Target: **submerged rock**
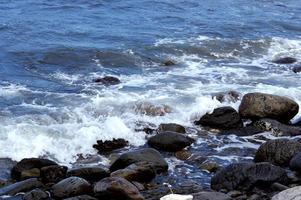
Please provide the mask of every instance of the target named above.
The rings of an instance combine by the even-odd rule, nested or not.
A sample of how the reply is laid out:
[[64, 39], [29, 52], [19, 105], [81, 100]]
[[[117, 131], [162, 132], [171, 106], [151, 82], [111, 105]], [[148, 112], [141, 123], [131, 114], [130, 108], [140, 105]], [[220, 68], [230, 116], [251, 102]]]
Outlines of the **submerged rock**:
[[291, 70], [295, 73], [297, 73], [301, 72], [301, 66], [296, 66], [298, 67], [295, 67]]
[[43, 184], [36, 178], [32, 178], [12, 184], [1, 188], [0, 191], [0, 196], [5, 195], [10, 195], [12, 196], [17, 194], [17, 193], [30, 191], [31, 190], [42, 186]]
[[292, 126], [284, 124], [281, 123], [276, 120], [264, 118], [265, 119], [261, 119], [254, 122], [253, 125], [254, 126], [262, 131], [262, 132], [267, 131], [271, 131], [273, 135], [278, 136], [294, 136], [301, 135], [301, 129], [300, 127]]
[[278, 139], [274, 140], [271, 140], [266, 142], [260, 146], [255, 155], [254, 161], [257, 162], [269, 162], [276, 165], [284, 166], [288, 166], [290, 161], [293, 157], [294, 156], [301, 151], [301, 143], [292, 140], [286, 139]]
[[150, 148], [144, 148], [146, 149], [135, 150], [122, 154], [110, 167], [111, 172], [115, 171], [119, 169], [123, 169], [128, 166], [134, 163], [145, 161], [151, 163], [157, 173], [164, 172], [168, 170], [168, 164], [157, 150]]
[[33, 170], [34, 173], [37, 174], [35, 171], [39, 170], [43, 167], [55, 165], [58, 165], [55, 162], [47, 159], [35, 158], [26, 158], [28, 159], [24, 159], [19, 162], [12, 168], [11, 173], [11, 177], [16, 180], [20, 180], [21, 178], [22, 173], [30, 173], [29, 169], [30, 170]]
[[97, 141], [97, 144], [93, 145], [94, 148], [98, 150], [99, 153], [105, 153], [118, 149], [126, 147], [128, 145], [128, 141], [127, 141], [123, 139], [115, 139], [115, 138], [111, 141], [107, 141], [109, 140], [104, 141], [100, 140]]
[[236, 110], [231, 107], [219, 107], [221, 108], [214, 109], [214, 111], [210, 114], [206, 114], [197, 121], [194, 123], [197, 125], [207, 126], [211, 128], [222, 129], [230, 129], [239, 128], [243, 126], [242, 120]]
[[81, 195], [84, 194], [88, 194], [90, 193], [92, 188], [91, 187], [90, 183], [88, 183], [85, 179], [77, 177], [70, 177], [63, 180], [52, 186], [52, 190], [54, 197], [62, 199], [63, 198], [64, 198]]
[[280, 64], [292, 64], [298, 61], [296, 60], [298, 59], [291, 57], [282, 57], [284, 58], [280, 58], [272, 61], [273, 63]]
[[283, 191], [279, 193], [272, 197], [272, 200], [300, 200], [301, 198], [301, 186], [297, 186], [292, 188], [291, 188]]
[[181, 125], [173, 123], [169, 123], [167, 124], [160, 124], [159, 128], [158, 129], [159, 132], [164, 132], [168, 131], [180, 133], [186, 133], [185, 127], [184, 127]]
[[173, 152], [175, 152], [181, 150], [186, 147], [191, 145], [192, 144], [194, 140], [191, 138], [182, 134], [180, 134], [175, 132], [171, 132], [167, 131], [169, 132], [163, 132], [156, 135], [150, 138], [149, 137], [148, 144], [149, 146], [154, 148], [158, 150]]
[[118, 78], [110, 76], [106, 76], [102, 78], [98, 78], [93, 81], [96, 83], [102, 84], [106, 86], [107, 86], [120, 84], [121, 82]]
[[172, 110], [171, 107], [170, 107], [166, 105], [155, 105], [151, 103], [147, 102], [144, 102], [136, 104], [135, 109], [136, 112], [142, 114], [150, 116], [163, 116], [168, 113], [171, 113]]
[[223, 189], [228, 191], [237, 190], [244, 190], [248, 191], [251, 188], [255, 186], [268, 188], [273, 182], [286, 183], [288, 180], [288, 178], [285, 170], [280, 167], [267, 163], [235, 163], [228, 166], [219, 171], [212, 177], [211, 182], [211, 188], [218, 191], [223, 190]]
[[238, 102], [236, 101], [240, 100], [240, 96], [241, 94], [235, 91], [229, 91], [227, 92], [221, 92], [213, 95], [213, 98], [215, 98], [222, 103], [223, 102]]
[[96, 167], [81, 167], [69, 170], [67, 173], [67, 176], [74, 176], [79, 177], [91, 182], [96, 182], [104, 178], [109, 176], [110, 175], [109, 172], [101, 167], [94, 166]]
[[247, 93], [243, 98], [239, 108], [239, 112], [242, 118], [257, 119], [264, 118], [268, 118], [275, 119], [281, 122], [287, 122], [295, 116], [298, 112], [299, 108], [298, 104], [294, 101], [288, 98], [275, 95], [260, 93]]
[[94, 192], [98, 199], [107, 199], [122, 200], [126, 199], [127, 200], [144, 200], [144, 198], [140, 193], [138, 189], [131, 183], [125, 179], [118, 177], [108, 177], [110, 178], [105, 178], [95, 184], [94, 188]]
[[167, 60], [163, 62], [163, 65], [168, 66], [172, 66], [177, 64], [173, 61], [171, 60]]

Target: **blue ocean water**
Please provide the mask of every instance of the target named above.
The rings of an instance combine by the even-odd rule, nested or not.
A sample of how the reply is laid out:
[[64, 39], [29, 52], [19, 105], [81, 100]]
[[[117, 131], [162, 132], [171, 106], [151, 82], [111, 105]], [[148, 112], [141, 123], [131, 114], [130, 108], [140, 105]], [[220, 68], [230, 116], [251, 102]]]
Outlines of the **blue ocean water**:
[[[0, 148], [0, 157], [9, 157], [16, 160], [26, 157], [46, 155], [63, 163], [73, 163], [79, 155], [92, 155], [96, 153], [92, 146], [97, 139], [125, 138], [134, 146], [144, 145], [145, 141], [145, 133], [135, 131], [140, 124], [151, 124], [155, 127], [164, 122], [175, 122], [194, 128], [193, 120], [221, 105], [230, 105], [237, 108], [239, 103], [226, 102], [222, 104], [211, 97], [213, 93], [231, 90], [235, 90], [243, 94], [250, 91], [258, 91], [284, 95], [301, 102], [301, 90], [300, 75], [293, 73], [291, 69], [299, 63], [288, 66], [275, 64], [270, 61], [283, 56], [291, 56], [301, 60], [301, 2], [297, 0], [213, 0], [209, 1], [191, 0], [125, 0], [121, 1], [55, 0], [0, 0]], [[140, 102], [149, 102], [155, 105], [169, 105], [173, 111], [165, 116], [146, 116], [136, 112], [135, 106]], [[116, 76], [121, 80], [121, 84], [108, 87], [93, 83], [94, 79], [107, 75]], [[235, 148], [258, 147], [245, 140], [229, 138]], [[169, 67], [163, 66], [162, 62], [172, 59], [177, 65]], [[200, 138], [199, 144], [210, 142]], [[232, 156], [226, 155], [226, 160], [231, 160]], [[227, 147], [218, 147], [215, 152]], [[236, 154], [232, 159], [238, 159]]]

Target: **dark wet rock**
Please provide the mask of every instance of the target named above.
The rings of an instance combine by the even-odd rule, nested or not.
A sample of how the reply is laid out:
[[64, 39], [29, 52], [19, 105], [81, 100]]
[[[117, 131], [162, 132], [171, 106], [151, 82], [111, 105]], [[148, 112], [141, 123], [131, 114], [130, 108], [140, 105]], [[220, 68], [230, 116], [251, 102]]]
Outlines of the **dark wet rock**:
[[69, 170], [67, 173], [67, 176], [74, 176], [83, 178], [88, 181], [92, 182], [96, 182], [104, 178], [109, 176], [110, 175], [108, 171], [105, 169], [104, 168], [95, 166], [96, 167], [81, 167]]
[[274, 183], [271, 185], [271, 189], [274, 191], [282, 191], [288, 189], [289, 189], [289, 187], [279, 183]]
[[298, 67], [295, 67], [291, 70], [295, 73], [297, 73], [301, 72], [301, 66], [296, 66]]
[[40, 189], [35, 189], [31, 191], [24, 194], [23, 199], [24, 200], [50, 200], [49, 194], [44, 191]]
[[102, 78], [98, 78], [93, 81], [96, 83], [102, 84], [106, 86], [107, 86], [120, 84], [121, 82], [118, 78], [110, 76], [106, 76]]
[[132, 182], [133, 181], [144, 183], [150, 182], [151, 180], [155, 178], [156, 174], [156, 171], [151, 163], [142, 161], [143, 162], [139, 162], [129, 165], [127, 168], [118, 170], [111, 173], [111, 177], [120, 177]]
[[43, 183], [56, 183], [62, 180], [66, 177], [66, 175], [68, 168], [66, 166], [62, 166], [54, 165], [53, 166], [49, 166], [41, 168], [41, 179]]
[[105, 141], [99, 140], [98, 139], [97, 144], [93, 145], [94, 148], [98, 150], [99, 153], [105, 153], [110, 152], [114, 150], [126, 147], [128, 145], [128, 141], [127, 141], [123, 139], [115, 139], [115, 138], [111, 141], [107, 140]]
[[212, 177], [211, 182], [211, 188], [218, 191], [223, 190], [231, 191], [234, 190], [248, 190], [254, 187], [263, 187], [268, 188], [273, 182], [285, 183], [289, 180], [285, 170], [280, 167], [267, 163], [235, 163], [228, 166], [219, 171]]
[[193, 200], [232, 200], [232, 199], [229, 195], [219, 192], [207, 192], [203, 191], [205, 192], [201, 192], [197, 193], [191, 195], [193, 195]]
[[21, 174], [20, 179], [23, 180], [30, 178], [39, 178], [40, 176], [40, 169], [36, 168], [32, 168], [34, 169], [30, 169], [22, 171]]
[[87, 195], [82, 195], [74, 197], [63, 199], [66, 200], [97, 200], [97, 199], [91, 196]]
[[300, 173], [301, 173], [301, 152], [298, 153], [292, 157], [292, 159], [290, 161], [289, 166], [291, 170], [296, 171]]
[[257, 162], [269, 162], [276, 165], [284, 166], [288, 166], [290, 161], [295, 155], [301, 151], [301, 143], [292, 140], [286, 139], [277, 139], [275, 140], [271, 140], [266, 142], [260, 146], [255, 155], [254, 161]]
[[167, 60], [163, 62], [163, 65], [168, 66], [173, 66], [177, 64], [173, 61], [171, 60]]
[[301, 186], [295, 186], [297, 187], [290, 188], [279, 193], [272, 197], [272, 200], [300, 200], [301, 198]]
[[205, 170], [211, 173], [218, 171], [220, 168], [220, 167], [216, 162], [208, 161], [206, 162], [204, 162], [200, 165], [200, 169]]
[[141, 162], [139, 161], [144, 161], [148, 162], [152, 164], [157, 173], [164, 172], [168, 170], [168, 165], [167, 163], [162, 156], [157, 150], [150, 148], [144, 148], [146, 149], [135, 150], [122, 154], [110, 167], [111, 172], [115, 171], [119, 169], [123, 169], [128, 166], [134, 163]]
[[15, 183], [1, 188], [0, 191], [0, 196], [5, 195], [10, 195], [12, 196], [18, 193], [22, 192], [26, 192], [31, 190], [42, 186], [43, 184], [36, 178], [29, 178], [31, 179], [26, 179], [26, 180]]
[[150, 138], [149, 137], [148, 144], [149, 146], [154, 148], [158, 150], [166, 151], [171, 152], [175, 152], [181, 150], [186, 147], [191, 145], [192, 144], [194, 140], [191, 138], [182, 134], [181, 134], [174, 132], [162, 132]]
[[268, 118], [275, 119], [281, 122], [287, 122], [295, 116], [298, 112], [299, 108], [298, 104], [294, 101], [288, 98], [275, 95], [260, 93], [247, 93], [243, 98], [239, 108], [239, 112], [242, 118], [257, 119], [264, 118]]
[[243, 126], [243, 124], [239, 115], [236, 110], [231, 107], [219, 107], [221, 108], [214, 109], [214, 111], [210, 114], [206, 114], [197, 121], [195, 121], [196, 126], [197, 125], [200, 125], [212, 128], [221, 129], [231, 129], [238, 128]]
[[213, 98], [215, 98], [222, 103], [223, 102], [238, 102], [236, 101], [240, 100], [240, 96], [241, 94], [235, 91], [229, 91], [227, 92], [221, 92], [213, 95]]
[[253, 126], [261, 130], [263, 131], [261, 132], [268, 131], [272, 132], [273, 135], [278, 136], [294, 136], [301, 135], [301, 127], [287, 125], [281, 123], [276, 120], [264, 118], [256, 121], [253, 124]]
[[186, 133], [185, 127], [184, 127], [181, 125], [173, 123], [169, 123], [167, 124], [160, 124], [159, 128], [158, 129], [159, 132], [164, 132], [168, 131], [180, 133]]
[[155, 105], [151, 103], [147, 102], [144, 102], [136, 104], [135, 109], [136, 112], [144, 115], [153, 116], [163, 116], [168, 113], [171, 113], [172, 110], [171, 107], [170, 107], [166, 105]]
[[264, 132], [263, 131], [262, 129], [252, 125], [253, 126], [249, 126], [233, 129], [227, 130], [223, 130], [218, 134], [223, 135], [228, 135], [233, 134], [239, 136], [249, 136], [254, 135], [260, 133]]
[[52, 190], [54, 197], [59, 198], [64, 198], [76, 196], [90, 193], [92, 188], [91, 187], [90, 183], [88, 183], [85, 179], [77, 177], [70, 177], [63, 180], [52, 186]]
[[110, 178], [105, 178], [95, 184], [94, 188], [94, 192], [98, 199], [104, 199], [125, 200], [123, 199], [132, 200], [144, 200], [144, 198], [140, 193], [138, 189], [131, 183], [125, 179], [118, 177], [108, 177]]
[[180, 160], [185, 160], [189, 159], [192, 155], [191, 153], [186, 150], [180, 150], [182, 151], [178, 151], [175, 153], [175, 157]]
[[0, 186], [9, 180], [11, 175], [9, 174], [11, 174], [11, 170], [16, 164], [16, 162], [11, 160], [12, 159], [6, 158], [0, 158]]
[[272, 61], [273, 63], [280, 64], [292, 64], [298, 61], [296, 60], [298, 59], [291, 57], [282, 57], [284, 58], [280, 58]]
[[12, 168], [11, 173], [11, 177], [16, 180], [20, 180], [22, 172], [30, 170], [35, 168], [40, 169], [43, 167], [54, 165], [58, 165], [55, 162], [47, 159], [35, 158], [26, 158], [28, 159], [24, 159], [19, 162]]

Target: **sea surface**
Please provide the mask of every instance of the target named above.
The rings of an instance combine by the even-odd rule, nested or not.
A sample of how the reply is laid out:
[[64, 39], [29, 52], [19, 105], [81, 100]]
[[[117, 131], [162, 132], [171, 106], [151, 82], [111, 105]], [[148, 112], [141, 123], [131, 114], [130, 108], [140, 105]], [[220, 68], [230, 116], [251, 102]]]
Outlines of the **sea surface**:
[[[233, 103], [229, 102], [221, 103], [211, 97], [214, 93], [235, 90], [243, 94], [256, 91], [287, 96], [301, 104], [301, 74], [295, 74], [291, 69], [296, 65], [277, 65], [270, 61], [285, 56], [295, 57], [301, 61], [301, 0], [209, 0], [99, 0], [95, 1], [83, 0], [0, 0], [0, 157], [7, 157], [17, 160], [27, 157], [45, 156], [67, 165], [76, 162], [77, 158], [97, 154], [92, 146], [98, 140], [108, 140], [114, 138], [123, 138], [129, 141], [133, 148], [145, 144], [146, 133], [134, 130], [141, 124], [151, 124], [155, 127], [162, 123], [178, 123], [194, 129], [193, 121], [217, 107], [229, 105], [237, 109], [240, 102]], [[256, 149], [258, 145], [232, 135], [221, 138], [214, 136], [204, 138], [200, 137], [193, 148], [200, 149], [213, 157], [228, 161], [237, 160], [241, 154], [248, 157], [242, 150], [236, 155], [219, 154], [220, 151], [229, 147]], [[148, 116], [137, 112], [135, 106], [142, 102], [147, 102], [157, 105], [167, 105], [172, 108], [172, 112], [163, 116]], [[182, 165], [179, 169], [183, 175], [201, 177], [203, 174], [193, 173], [193, 168], [171, 158], [171, 169], [177, 171], [177, 165]], [[93, 82], [93, 80], [105, 76], [115, 76], [121, 80], [121, 84], [107, 87]], [[167, 60], [173, 60], [177, 65], [168, 67], [161, 64]], [[211, 142], [219, 147], [210, 150], [206, 145]], [[101, 162], [106, 163], [106, 157]]]

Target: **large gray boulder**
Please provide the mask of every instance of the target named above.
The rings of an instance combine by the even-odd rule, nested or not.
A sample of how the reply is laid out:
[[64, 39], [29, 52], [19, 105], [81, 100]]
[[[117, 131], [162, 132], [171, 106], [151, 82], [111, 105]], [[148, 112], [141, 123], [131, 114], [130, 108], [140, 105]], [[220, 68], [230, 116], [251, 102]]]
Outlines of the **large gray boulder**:
[[287, 122], [295, 116], [298, 112], [299, 108], [298, 104], [294, 101], [288, 98], [275, 95], [260, 93], [247, 93], [243, 98], [241, 104], [239, 108], [239, 112], [242, 118], [256, 119], [263, 118], [268, 118], [275, 119], [282, 122]]
[[297, 186], [292, 188], [291, 188], [283, 191], [279, 193], [272, 197], [272, 200], [300, 200], [301, 198], [301, 186]]

